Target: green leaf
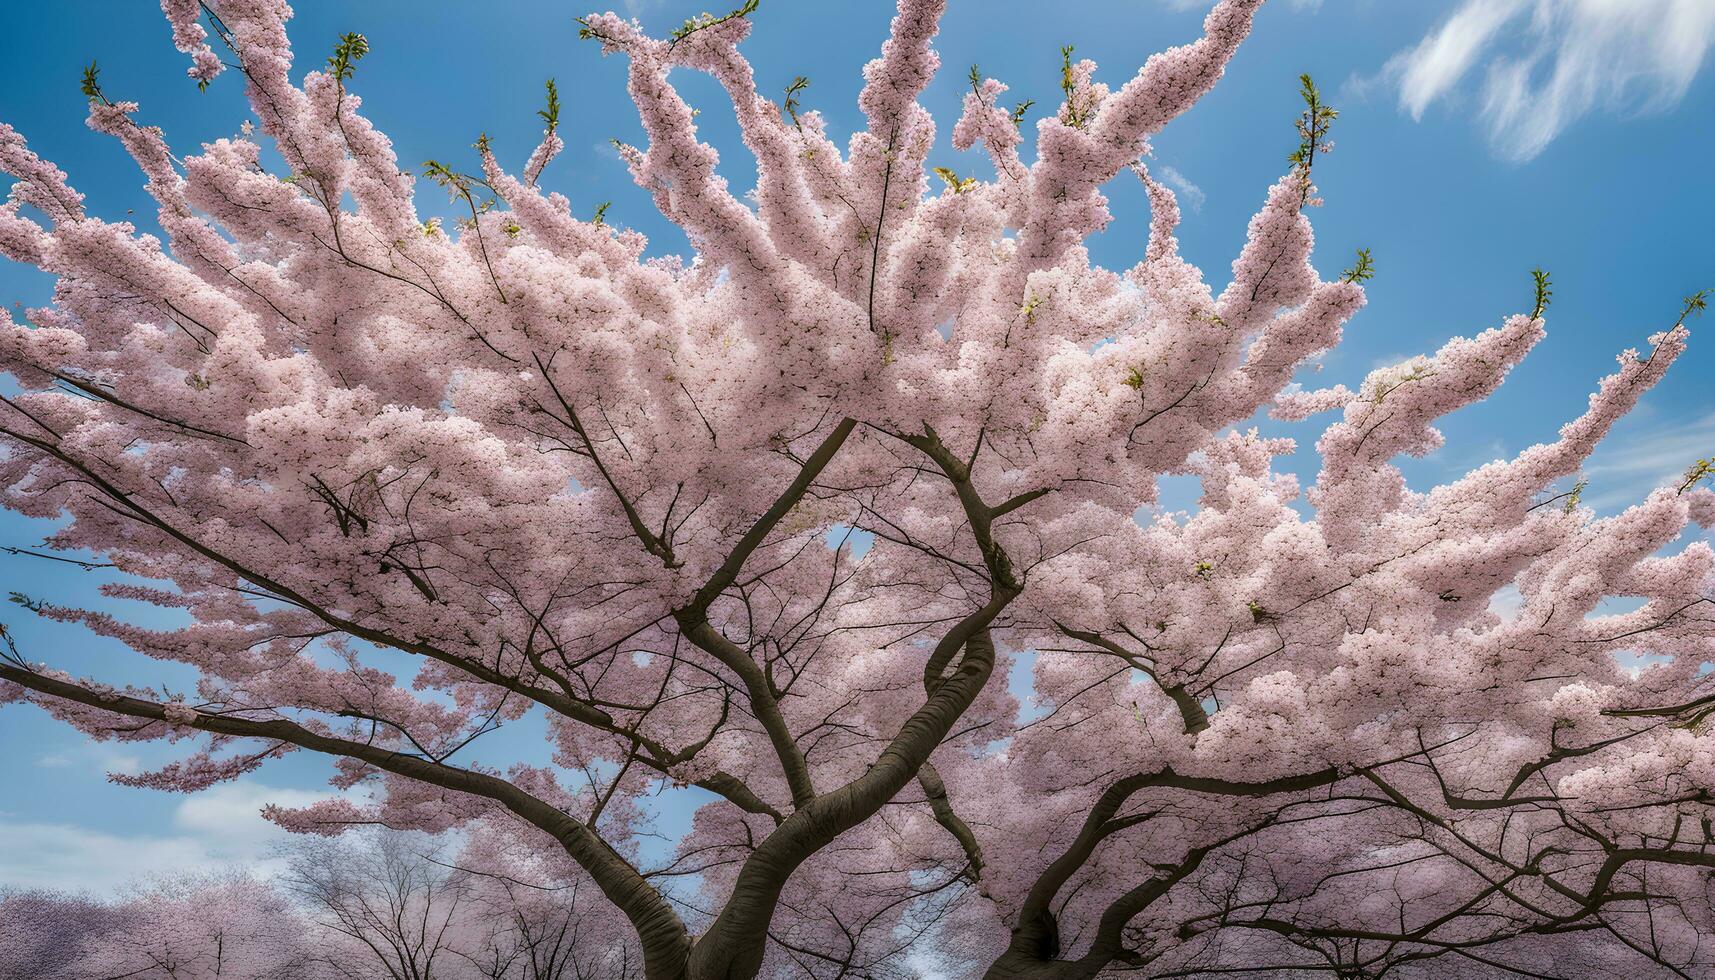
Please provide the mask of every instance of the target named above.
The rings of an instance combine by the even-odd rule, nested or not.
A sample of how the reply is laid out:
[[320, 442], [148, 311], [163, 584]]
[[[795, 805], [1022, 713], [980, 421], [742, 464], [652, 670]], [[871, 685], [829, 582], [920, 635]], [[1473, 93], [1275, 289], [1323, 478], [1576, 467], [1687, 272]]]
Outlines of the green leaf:
[[1310, 175], [1316, 156], [1328, 151], [1327, 136], [1332, 123], [1338, 116], [1338, 111], [1322, 102], [1322, 97], [1311, 76], [1307, 73], [1300, 75], [1300, 95], [1306, 106], [1300, 114], [1296, 124], [1299, 136], [1299, 147], [1287, 158], [1300, 176], [1302, 187], [1301, 200], [1308, 201], [1311, 186]]
[[1061, 86], [1066, 106], [1066, 123], [1075, 128], [1082, 128], [1088, 120], [1089, 106], [1081, 107], [1077, 104], [1075, 78], [1072, 65], [1071, 56], [1075, 49], [1073, 45], [1066, 45], [1061, 47], [1062, 61]]
[[979, 183], [975, 177], [961, 179], [955, 172], [948, 168], [942, 167], [935, 167], [932, 172], [941, 179], [956, 193], [962, 193]]
[[1685, 472], [1683, 481], [1678, 490], [1678, 494], [1683, 494], [1692, 488], [1698, 483], [1715, 475], [1715, 459], [1699, 459]]
[[1540, 318], [1550, 304], [1552, 295], [1550, 275], [1540, 267], [1532, 270], [1535, 298], [1534, 308], [1531, 315], [1532, 319]]
[[675, 44], [697, 32], [744, 17], [754, 12], [759, 7], [759, 0], [747, 0], [742, 6], [720, 17], [716, 17], [706, 12], [687, 20], [670, 35], [671, 43]]
[[1683, 307], [1678, 321], [1681, 325], [1692, 316], [1700, 314], [1706, 310], [1708, 297], [1715, 293], [1713, 289], [1704, 289], [1685, 298]]
[[801, 107], [798, 97], [810, 84], [808, 79], [803, 76], [795, 76], [794, 80], [786, 89], [783, 107], [791, 119], [795, 127], [801, 131], [802, 127], [798, 115], [798, 111]]
[[1357, 249], [1358, 258], [1355, 265], [1345, 270], [1342, 276], [1343, 281], [1360, 284], [1369, 281], [1374, 275], [1374, 268], [1370, 249]]
[[82, 71], [81, 93], [92, 102], [107, 102], [100, 88], [98, 79], [100, 70], [96, 61], [92, 60], [90, 64]]
[[1037, 294], [1032, 293], [1028, 297], [1025, 303], [1021, 306], [1020, 311], [1027, 323], [1034, 324], [1034, 320], [1037, 310], [1041, 305], [1043, 301]]
[[559, 117], [560, 105], [555, 78], [550, 78], [546, 81], [547, 101], [546, 108], [536, 113], [544, 120], [548, 132], [556, 131]]
[[356, 63], [369, 53], [369, 45], [364, 35], [356, 33], [346, 33], [341, 35], [332, 57], [328, 59], [330, 70], [336, 80], [343, 84], [353, 76]]

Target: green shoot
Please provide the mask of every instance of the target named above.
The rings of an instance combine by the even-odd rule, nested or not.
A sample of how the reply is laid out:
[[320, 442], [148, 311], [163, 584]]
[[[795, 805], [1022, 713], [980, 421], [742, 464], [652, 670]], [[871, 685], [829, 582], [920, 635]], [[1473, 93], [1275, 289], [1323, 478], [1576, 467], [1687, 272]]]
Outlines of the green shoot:
[[1357, 249], [1357, 262], [1353, 267], [1346, 269], [1342, 275], [1342, 280], [1349, 283], [1361, 284], [1370, 280], [1374, 275], [1374, 268], [1370, 249]]
[[933, 172], [948, 186], [956, 193], [962, 193], [972, 188], [979, 182], [973, 177], [960, 179], [955, 172], [948, 168], [942, 167], [934, 167]]
[[1682, 324], [1688, 319], [1705, 311], [1707, 307], [1708, 296], [1715, 294], [1715, 289], [1704, 289], [1685, 298], [1683, 308], [1678, 320], [1678, 324]]
[[706, 12], [695, 17], [686, 19], [681, 26], [670, 34], [670, 47], [696, 33], [746, 16], [754, 12], [759, 7], [759, 0], [745, 0], [742, 6], [724, 15], [717, 17]]
[[1042, 299], [1037, 294], [1032, 293], [1021, 307], [1020, 311], [1027, 323], [1034, 324], [1036, 312], [1042, 303]]
[[1296, 123], [1300, 140], [1298, 149], [1288, 158], [1300, 176], [1302, 187], [1301, 200], [1308, 201], [1311, 187], [1311, 172], [1316, 155], [1328, 152], [1327, 136], [1333, 122], [1338, 116], [1338, 110], [1324, 104], [1320, 93], [1310, 75], [1304, 73], [1300, 78], [1300, 93], [1306, 107]]
[[1076, 82], [1071, 59], [1074, 47], [1070, 45], [1061, 47], [1062, 62], [1061, 87], [1065, 98], [1066, 108], [1066, 123], [1075, 128], [1082, 128], [1088, 122], [1090, 107], [1078, 105], [1076, 97]]
[[92, 61], [82, 72], [81, 93], [92, 102], [99, 102], [105, 105], [111, 105], [101, 90], [98, 79], [100, 70], [96, 61]]
[[801, 132], [802, 128], [798, 113], [801, 106], [798, 96], [810, 85], [809, 80], [803, 76], [795, 76], [794, 80], [786, 89], [783, 107], [791, 119], [795, 127]]
[[1685, 472], [1683, 481], [1678, 490], [1678, 494], [1682, 495], [1700, 482], [1715, 475], [1715, 459], [1699, 459]]
[[544, 120], [547, 131], [551, 133], [556, 131], [561, 108], [555, 79], [549, 78], [546, 82], [547, 101], [545, 109], [538, 110], [537, 114]]
[[1531, 315], [1532, 319], [1540, 318], [1550, 305], [1552, 294], [1550, 274], [1540, 268], [1532, 269], [1535, 297], [1533, 311]]
[[346, 33], [341, 35], [339, 43], [335, 47], [333, 56], [327, 60], [331, 73], [343, 89], [343, 83], [353, 77], [356, 63], [369, 53], [369, 45], [364, 35], [356, 33]]

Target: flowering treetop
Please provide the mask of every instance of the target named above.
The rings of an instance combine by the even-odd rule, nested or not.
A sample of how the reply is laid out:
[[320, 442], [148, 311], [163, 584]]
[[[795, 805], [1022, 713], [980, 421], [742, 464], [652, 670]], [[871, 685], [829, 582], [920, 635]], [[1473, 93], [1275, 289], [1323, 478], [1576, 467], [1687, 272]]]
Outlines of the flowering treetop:
[[[290, 829], [497, 827], [569, 860], [631, 924], [650, 977], [888, 973], [935, 954], [950, 974], [1083, 978], [1116, 967], [1169, 975], [1257, 963], [1373, 972], [1402, 964], [1547, 963], [1557, 934], [1606, 930], [1587, 954], [1697, 968], [1709, 912], [1685, 900], [1704, 886], [1715, 755], [1699, 724], [1715, 700], [1711, 549], [1700, 541], [1663, 554], [1689, 523], [1715, 523], [1715, 494], [1692, 479], [1610, 519], [1551, 495], [1683, 350], [1692, 307], [1605, 380], [1558, 439], [1419, 494], [1389, 461], [1438, 447], [1437, 417], [1487, 397], [1544, 332], [1545, 277], [1534, 310], [1346, 388], [1288, 388], [1361, 307], [1370, 256], [1331, 281], [1311, 265], [1312, 169], [1334, 117], [1306, 77], [1300, 151], [1266, 197], [1220, 292], [1178, 254], [1174, 196], [1145, 167], [1149, 138], [1209, 90], [1246, 34], [1261, 0], [1222, 0], [1195, 41], [1155, 56], [1117, 88], [1065, 52], [1062, 99], [1024, 162], [1025, 114], [1003, 106], [1004, 84], [974, 72], [952, 143], [987, 151], [992, 180], [930, 166], [937, 128], [917, 99], [940, 66], [931, 44], [945, 2], [903, 0], [859, 99], [866, 126], [838, 147], [796, 82], [781, 105], [763, 97], [740, 50], [755, 3], [659, 37], [612, 13], [581, 19], [584, 37], [623, 57], [648, 144], [619, 148], [635, 179], [694, 244], [693, 260], [644, 258], [647, 244], [540, 184], [561, 146], [559, 93], [550, 85], [543, 142], [515, 175], [479, 140], [480, 174], [432, 161], [413, 177], [360, 108], [361, 35], [295, 84], [280, 0], [162, 0], [199, 85], [221, 74], [223, 43], [244, 77], [261, 135], [214, 141], [181, 161], [90, 73], [90, 125], [121, 140], [145, 174], [164, 239], [90, 215], [61, 172], [0, 125], [0, 167], [17, 181], [0, 215], [0, 252], [57, 276], [54, 302], [0, 331], [0, 360], [27, 390], [0, 402], [7, 507], [70, 521], [48, 546], [97, 552], [134, 580], [107, 593], [184, 611], [192, 625], [162, 631], [32, 598], [28, 608], [199, 670], [197, 689], [169, 694], [77, 678], [15, 653], [0, 665], [0, 700], [30, 701], [96, 737], [187, 741], [183, 760], [126, 782], [192, 792], [304, 749], [337, 757], [340, 796], [269, 816]], [[732, 194], [668, 72], [705, 71], [723, 87], [758, 168], [753, 202]], [[1153, 207], [1145, 259], [1123, 273], [1092, 266], [1082, 242], [1111, 219], [1100, 186], [1132, 169]], [[1264, 410], [1285, 419], [1339, 411], [1317, 444], [1323, 469], [1307, 493], [1270, 463], [1294, 444], [1230, 428]], [[706, 790], [692, 830], [665, 866], [643, 858], [644, 796], [666, 782]], [[534, 711], [547, 719], [553, 766], [470, 764], [472, 742]], [[1200, 509], [1185, 519], [1133, 520], [1167, 474], [1201, 477]], [[1019, 650], [1032, 649], [1037, 720], [1024, 725], [1002, 679]], [[466, 215], [451, 226], [417, 211], [423, 177]], [[373, 666], [376, 646], [415, 658], [408, 680]], [[1509, 619], [1488, 600], [1511, 584], [1523, 602]], [[1610, 595], [1642, 600], [1633, 612], [1599, 614]], [[1651, 657], [1634, 675], [1613, 659], [1622, 650]], [[265, 139], [289, 172], [261, 167]], [[841, 536], [874, 535], [861, 558]]]

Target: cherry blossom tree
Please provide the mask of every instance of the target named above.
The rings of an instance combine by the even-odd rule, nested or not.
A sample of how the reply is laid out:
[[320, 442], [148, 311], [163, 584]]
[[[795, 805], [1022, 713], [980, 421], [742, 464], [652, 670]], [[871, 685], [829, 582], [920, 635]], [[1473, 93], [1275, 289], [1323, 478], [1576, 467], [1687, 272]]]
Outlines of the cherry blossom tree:
[[247, 980], [317, 980], [305, 924], [283, 895], [267, 884], [245, 877], [229, 875], [158, 880], [130, 888], [118, 902], [102, 903], [84, 897], [32, 892], [0, 899], [0, 975], [35, 980], [214, 980], [237, 977]]
[[445, 840], [377, 827], [342, 840], [310, 835], [282, 849], [289, 866], [277, 884], [298, 903], [316, 935], [309, 960], [329, 978], [423, 980], [470, 978], [493, 980], [623, 980], [641, 976], [641, 959], [628, 924], [563, 853], [520, 837], [511, 821], [484, 820], [465, 827], [465, 844], [455, 852]]
[[440, 849], [431, 841], [415, 841], [407, 832], [383, 831], [345, 840], [309, 839], [289, 848], [289, 867], [281, 883], [305, 906], [325, 937], [313, 957], [330, 975], [358, 979], [382, 976], [426, 980], [449, 975], [448, 965], [456, 965], [459, 925], [468, 917], [469, 893], [466, 876], [440, 860]]
[[316, 836], [293, 843], [287, 872], [272, 882], [233, 873], [158, 879], [128, 886], [110, 901], [49, 891], [0, 894], [0, 975], [10, 980], [589, 980], [627, 980], [641, 976], [641, 961], [627, 923], [568, 860], [518, 842], [517, 834], [479, 826], [451, 861], [445, 841], [385, 829], [341, 841]]
[[81, 942], [93, 941], [119, 929], [126, 921], [126, 912], [88, 896], [47, 891], [8, 891], [0, 892], [0, 976], [17, 977], [57, 978], [65, 968], [76, 960]]
[[644, 975], [635, 935], [623, 916], [594, 888], [587, 876], [560, 848], [545, 848], [518, 835], [511, 819], [481, 821], [470, 828], [458, 860], [458, 870], [465, 874], [469, 899], [455, 952], [485, 980], [638, 980]]
[[[987, 152], [991, 179], [937, 166], [937, 126], [917, 100], [940, 67], [932, 46], [944, 0], [903, 0], [859, 98], [865, 125], [840, 147], [800, 82], [770, 101], [740, 51], [756, 2], [657, 37], [614, 13], [583, 18], [582, 37], [623, 59], [647, 144], [617, 148], [637, 182], [695, 247], [694, 259], [646, 257], [647, 242], [540, 182], [562, 145], [560, 97], [550, 85], [542, 144], [515, 173], [480, 139], [477, 173], [432, 161], [425, 200], [355, 93], [368, 42], [346, 34], [325, 66], [295, 82], [282, 0], [162, 0], [199, 85], [237, 65], [258, 124], [181, 159], [90, 71], [90, 125], [122, 142], [146, 176], [161, 236], [94, 216], [60, 170], [0, 126], [0, 167], [16, 180], [0, 216], [0, 252], [58, 277], [53, 302], [0, 332], [0, 361], [25, 391], [0, 400], [6, 506], [66, 523], [44, 547], [96, 556], [130, 577], [106, 593], [179, 611], [191, 625], [162, 630], [24, 595], [24, 608], [199, 671], [196, 688], [175, 693], [74, 676], [13, 650], [0, 666], [0, 701], [30, 702], [97, 738], [185, 742], [183, 759], [126, 783], [193, 792], [301, 750], [334, 757], [338, 796], [268, 815], [291, 830], [330, 834], [358, 825], [488, 832], [572, 866], [630, 931], [645, 977], [1216, 975], [1227, 970], [1469, 976], [1641, 971], [1707, 976], [1715, 745], [1703, 725], [1715, 703], [1715, 553], [1682, 533], [1715, 522], [1715, 495], [1693, 474], [1617, 516], [1597, 517], [1568, 485], [1598, 442], [1683, 351], [1698, 296], [1639, 353], [1629, 350], [1559, 437], [1422, 493], [1390, 461], [1438, 447], [1437, 417], [1486, 398], [1545, 332], [1546, 275], [1530, 311], [1347, 386], [1302, 391], [1292, 379], [1363, 306], [1369, 255], [1329, 280], [1312, 263], [1313, 169], [1334, 118], [1306, 78], [1299, 151], [1264, 198], [1221, 290], [1178, 255], [1174, 196], [1147, 171], [1148, 140], [1214, 85], [1249, 30], [1260, 0], [1221, 0], [1192, 39], [1113, 87], [1066, 51], [1059, 108], [1034, 120], [976, 69], [951, 143]], [[709, 74], [725, 92], [756, 167], [754, 194], [735, 195], [669, 76], [674, 68]], [[1144, 260], [1124, 272], [1094, 267], [1082, 242], [1111, 221], [1101, 186], [1132, 170], [1152, 205]], [[1260, 415], [1299, 420], [1337, 412], [1316, 445], [1322, 470], [1307, 490], [1272, 464], [1295, 444], [1246, 430]], [[527, 717], [546, 719], [552, 764], [473, 762], [486, 734]], [[665, 859], [646, 848], [651, 794], [682, 785], [697, 804], [693, 828]], [[1194, 514], [1152, 513], [1163, 476], [1200, 478]], [[1032, 675], [1033, 721], [1003, 683], [1015, 667]], [[455, 216], [422, 216], [444, 189]]]

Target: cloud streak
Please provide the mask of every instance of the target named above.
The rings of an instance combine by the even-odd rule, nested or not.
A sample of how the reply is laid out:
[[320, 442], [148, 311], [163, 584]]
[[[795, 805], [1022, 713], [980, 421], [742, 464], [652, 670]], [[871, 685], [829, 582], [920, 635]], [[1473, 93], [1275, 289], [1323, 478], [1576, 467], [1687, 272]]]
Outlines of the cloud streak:
[[1577, 119], [1598, 110], [1624, 116], [1665, 111], [1682, 100], [1715, 40], [1715, 4], [1707, 0], [1464, 0], [1451, 16], [1414, 47], [1398, 53], [1383, 69], [1378, 79], [1397, 89], [1400, 107], [1419, 120], [1431, 105], [1459, 97], [1460, 83], [1470, 74], [1481, 73], [1474, 109], [1494, 149], [1503, 158], [1518, 161], [1532, 159]]
[[1173, 190], [1180, 201], [1192, 212], [1200, 212], [1206, 200], [1206, 193], [1174, 167], [1162, 165], [1156, 169], [1161, 182]]
[[1623, 438], [1617, 432], [1601, 443], [1581, 474], [1590, 481], [1582, 499], [1584, 503], [1600, 511], [1617, 510], [1641, 502], [1653, 488], [1678, 484], [1688, 466], [1697, 459], [1708, 455], [1710, 445], [1715, 442], [1715, 413], [1686, 423], [1669, 425], [1632, 438]]

